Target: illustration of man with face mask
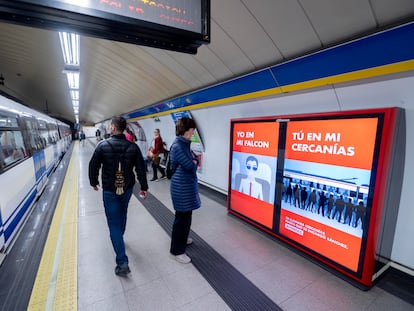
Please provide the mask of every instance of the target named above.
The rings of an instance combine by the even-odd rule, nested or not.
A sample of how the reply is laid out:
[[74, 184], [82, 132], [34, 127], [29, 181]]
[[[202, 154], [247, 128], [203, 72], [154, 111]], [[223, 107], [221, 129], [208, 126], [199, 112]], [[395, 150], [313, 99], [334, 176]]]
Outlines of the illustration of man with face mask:
[[241, 179], [239, 191], [255, 198], [257, 198], [263, 200], [263, 194], [262, 185], [256, 181], [256, 174], [258, 170], [258, 166], [259, 164], [257, 159], [253, 156], [248, 156], [246, 160], [246, 165], [247, 177]]

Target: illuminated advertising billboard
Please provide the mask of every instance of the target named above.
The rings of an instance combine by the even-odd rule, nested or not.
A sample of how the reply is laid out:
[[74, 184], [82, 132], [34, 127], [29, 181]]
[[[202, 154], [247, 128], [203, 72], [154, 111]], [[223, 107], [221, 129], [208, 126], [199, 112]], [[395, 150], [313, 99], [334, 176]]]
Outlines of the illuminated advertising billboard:
[[402, 109], [394, 108], [386, 108], [360, 111], [256, 118], [232, 120], [231, 125], [229, 188], [228, 211], [275, 236], [345, 275], [366, 285], [371, 283], [375, 260], [374, 256], [380, 231], [382, 213], [387, 196], [394, 184], [389, 181], [391, 169], [394, 165], [391, 161], [393, 152], [403, 154], [405, 143], [397, 139], [398, 133], [404, 138], [405, 125], [397, 130]]
[[231, 206], [233, 210], [268, 228], [272, 228], [273, 220], [274, 207], [273, 203], [275, 199], [276, 169], [278, 142], [278, 129], [279, 125], [275, 122], [253, 122], [251, 123], [239, 123], [234, 125], [232, 133], [233, 137], [231, 167], [232, 167], [231, 182]]
[[293, 240], [356, 272], [358, 269], [369, 190], [378, 122], [378, 117], [364, 118], [300, 121], [288, 122], [286, 138], [284, 174], [284, 184], [290, 195], [285, 192], [282, 199], [279, 232]]

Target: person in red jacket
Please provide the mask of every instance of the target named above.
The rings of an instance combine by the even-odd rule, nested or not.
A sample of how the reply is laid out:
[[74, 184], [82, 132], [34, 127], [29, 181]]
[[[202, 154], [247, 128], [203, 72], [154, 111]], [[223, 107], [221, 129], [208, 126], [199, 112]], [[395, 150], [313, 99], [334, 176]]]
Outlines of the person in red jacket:
[[153, 156], [152, 157], [153, 161], [152, 162], [153, 174], [153, 178], [149, 181], [154, 181], [158, 179], [157, 171], [159, 170], [161, 174], [160, 180], [166, 177], [165, 174], [165, 170], [159, 165], [160, 163], [160, 158], [164, 153], [164, 148], [163, 141], [160, 134], [160, 130], [155, 128], [154, 133], [154, 146], [150, 148], [150, 152], [151, 151]]

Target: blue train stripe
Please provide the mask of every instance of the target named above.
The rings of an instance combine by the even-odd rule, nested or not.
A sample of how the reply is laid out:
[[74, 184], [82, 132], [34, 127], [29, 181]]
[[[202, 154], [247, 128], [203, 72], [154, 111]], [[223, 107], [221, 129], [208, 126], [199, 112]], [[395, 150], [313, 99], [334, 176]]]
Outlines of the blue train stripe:
[[31, 189], [25, 196], [17, 206], [8, 218], [4, 220], [3, 225], [5, 228], [6, 226], [14, 216], [19, 209], [20, 208], [25, 206], [26, 204], [26, 202], [31, 202], [30, 200], [34, 195], [34, 199], [36, 197], [37, 193], [37, 184], [35, 184]]
[[20, 222], [26, 212], [29, 208], [33, 202], [35, 200], [37, 191], [35, 190], [30, 193], [30, 194], [28, 198], [22, 207], [7, 227], [7, 229], [5, 225], [10, 219], [11, 218], [8, 219], [4, 225], [5, 229], [4, 230], [5, 241], [7, 242], [7, 241], [12, 234], [15, 230], [17, 226]]
[[135, 119], [146, 118], [178, 111], [200, 108], [230, 103], [236, 101], [261, 97], [337, 83], [345, 82], [388, 74], [414, 70], [414, 22], [411, 23], [356, 40], [306, 56], [293, 60], [213, 86], [200, 90], [124, 115], [128, 119]]

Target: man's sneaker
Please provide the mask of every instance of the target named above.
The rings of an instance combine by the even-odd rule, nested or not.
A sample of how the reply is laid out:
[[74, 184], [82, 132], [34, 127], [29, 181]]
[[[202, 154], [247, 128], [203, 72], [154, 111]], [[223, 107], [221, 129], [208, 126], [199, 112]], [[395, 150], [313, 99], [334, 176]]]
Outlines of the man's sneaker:
[[183, 254], [177, 255], [174, 256], [175, 260], [181, 263], [186, 264], [190, 263], [191, 262], [191, 258], [189, 257], [184, 253]]
[[151, 179], [149, 180], [151, 181], [156, 181], [158, 179], [154, 177]]
[[192, 238], [188, 238], [186, 244], [189, 245], [193, 243], [193, 239]]
[[166, 179], [167, 178], [165, 174], [163, 175], [158, 179], [162, 180], [160, 179]]
[[125, 264], [117, 265], [115, 268], [115, 274], [119, 276], [125, 276], [131, 272], [129, 268], [128, 263], [123, 263]]

